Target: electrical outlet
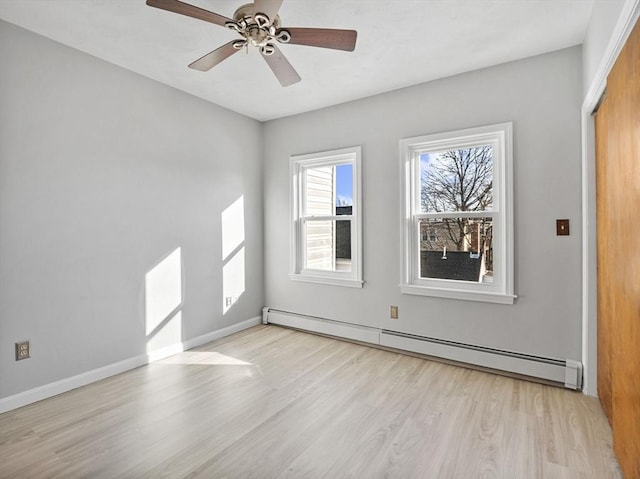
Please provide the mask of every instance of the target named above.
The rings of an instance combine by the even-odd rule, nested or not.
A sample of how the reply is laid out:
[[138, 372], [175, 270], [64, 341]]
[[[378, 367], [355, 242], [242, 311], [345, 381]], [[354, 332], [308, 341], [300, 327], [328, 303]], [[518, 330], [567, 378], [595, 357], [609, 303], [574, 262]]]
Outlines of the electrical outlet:
[[225, 297], [225, 307], [230, 307], [236, 303], [237, 303], [238, 299], [238, 296], [227, 296], [229, 297]]
[[15, 343], [15, 351], [16, 361], [25, 359], [30, 358], [30, 346], [29, 341], [22, 341], [24, 342]]
[[390, 307], [390, 318], [393, 319], [398, 319], [398, 306], [392, 305]]

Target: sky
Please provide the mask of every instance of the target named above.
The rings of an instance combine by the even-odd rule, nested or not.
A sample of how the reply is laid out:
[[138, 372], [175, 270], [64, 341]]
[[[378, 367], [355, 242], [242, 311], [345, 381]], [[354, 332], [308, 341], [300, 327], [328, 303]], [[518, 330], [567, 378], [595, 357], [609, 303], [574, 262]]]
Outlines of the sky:
[[429, 152], [425, 152], [427, 153], [422, 153], [420, 154], [421, 168], [421, 172], [427, 169], [432, 161], [437, 158], [440, 154], [440, 152], [431, 153]]
[[351, 164], [345, 164], [336, 166], [336, 206], [348, 206], [353, 204], [352, 195], [353, 197], [353, 169]]

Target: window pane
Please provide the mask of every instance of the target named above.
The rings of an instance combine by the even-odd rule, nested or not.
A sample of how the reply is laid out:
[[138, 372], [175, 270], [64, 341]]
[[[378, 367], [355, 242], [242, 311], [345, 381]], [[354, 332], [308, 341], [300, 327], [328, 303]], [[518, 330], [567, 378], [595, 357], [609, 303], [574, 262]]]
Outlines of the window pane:
[[334, 216], [334, 195], [333, 191], [334, 183], [334, 166], [323, 167], [307, 168], [305, 171], [305, 181], [304, 190], [305, 194], [304, 203], [307, 216]]
[[[351, 208], [353, 204], [353, 167], [351, 163], [347, 164], [343, 164], [335, 166], [336, 182], [336, 215], [345, 214], [351, 214]], [[347, 209], [350, 211], [347, 213]]]
[[329, 271], [351, 271], [351, 220], [340, 220], [338, 221], [305, 221], [306, 242], [305, 246], [306, 256], [306, 268]]
[[318, 216], [351, 215], [353, 203], [353, 167], [351, 163], [332, 166], [308, 168], [305, 171], [305, 203], [306, 209], [305, 216]]
[[493, 282], [493, 223], [491, 218], [443, 218], [441, 219], [423, 219], [419, 221], [420, 249], [420, 278], [446, 279], [489, 283]]
[[425, 152], [420, 155], [420, 209], [422, 213], [473, 211], [484, 211], [491, 210], [493, 197], [493, 147], [488, 145], [434, 152]]
[[335, 222], [336, 224], [336, 270], [341, 271], [351, 271], [351, 221], [347, 220], [340, 220]]

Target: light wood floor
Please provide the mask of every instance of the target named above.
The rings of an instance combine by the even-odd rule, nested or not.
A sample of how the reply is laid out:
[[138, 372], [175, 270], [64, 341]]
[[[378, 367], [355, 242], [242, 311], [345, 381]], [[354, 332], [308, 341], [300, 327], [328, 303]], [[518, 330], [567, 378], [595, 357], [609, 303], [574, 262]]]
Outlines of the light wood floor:
[[531, 478], [620, 478], [611, 446], [611, 431], [597, 400], [568, 390], [498, 376], [272, 326], [258, 326], [219, 341], [0, 416], [0, 478], [264, 478], [281, 477], [304, 478]]

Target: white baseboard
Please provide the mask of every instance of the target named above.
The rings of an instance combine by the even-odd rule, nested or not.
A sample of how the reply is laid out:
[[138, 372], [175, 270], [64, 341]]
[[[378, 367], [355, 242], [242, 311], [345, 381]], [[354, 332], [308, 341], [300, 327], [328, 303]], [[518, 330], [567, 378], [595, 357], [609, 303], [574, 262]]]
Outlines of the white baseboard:
[[172, 345], [111, 364], [67, 378], [0, 399], [0, 414], [45, 399], [46, 399], [77, 388], [124, 372], [210, 342], [262, 323], [262, 318], [257, 316], [248, 320]]
[[252, 327], [261, 324], [262, 320], [262, 316], [256, 316], [254, 317], [239, 323], [217, 330], [205, 334], [192, 339], [187, 340], [182, 343], [184, 346], [184, 350], [188, 350], [219, 339]]
[[580, 389], [582, 378], [582, 362], [568, 359], [564, 360], [530, 355], [511, 351], [505, 351], [433, 338], [423, 337], [370, 327], [350, 324], [273, 309], [263, 308], [263, 323], [270, 323], [289, 327], [378, 345], [444, 359], [468, 365], [534, 378], [542, 379], [563, 385], [570, 389]]
[[0, 399], [0, 413], [6, 412], [71, 390], [141, 366], [147, 363], [147, 356], [144, 354], [83, 373], [34, 388], [17, 394]]

